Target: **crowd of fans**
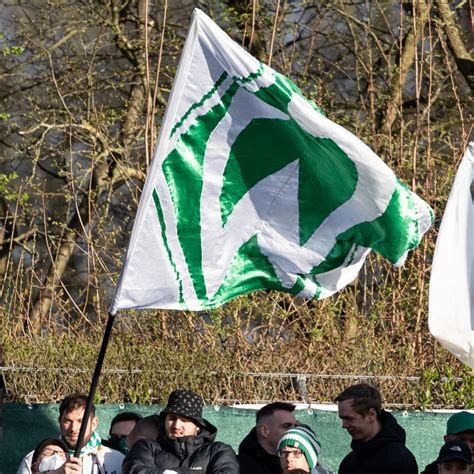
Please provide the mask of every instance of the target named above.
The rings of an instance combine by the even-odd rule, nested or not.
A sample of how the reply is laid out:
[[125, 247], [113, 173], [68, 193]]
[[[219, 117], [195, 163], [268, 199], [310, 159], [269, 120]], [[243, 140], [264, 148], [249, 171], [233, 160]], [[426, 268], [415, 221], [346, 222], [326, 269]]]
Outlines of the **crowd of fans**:
[[[320, 461], [321, 445], [317, 435], [309, 426], [299, 423], [295, 417], [293, 404], [276, 402], [264, 406], [256, 413], [256, 424], [242, 441], [236, 454], [230, 445], [216, 440], [217, 428], [202, 417], [204, 403], [201, 396], [189, 390], [175, 390], [170, 394], [167, 405], [159, 414], [146, 417], [133, 413], [121, 413], [112, 420], [108, 440], [102, 440], [96, 430], [98, 422], [94, 406], [91, 411], [78, 458], [74, 456], [88, 397], [81, 394], [68, 395], [59, 406], [59, 418], [60, 438], [44, 440], [24, 457], [16, 474], [33, 474], [42, 473], [65, 474], [81, 473], [94, 474], [194, 474], [198, 473], [207, 474], [326, 474], [330, 473]], [[350, 452], [342, 461], [338, 470], [339, 474], [415, 474], [419, 472], [415, 458], [405, 444], [405, 432], [392, 415], [383, 409], [380, 392], [372, 385], [358, 384], [349, 387], [336, 397], [339, 418], [352, 439]], [[469, 474], [474, 466], [474, 414], [463, 410], [449, 417], [445, 438], [437, 459], [423, 470], [421, 474], [444, 473]]]

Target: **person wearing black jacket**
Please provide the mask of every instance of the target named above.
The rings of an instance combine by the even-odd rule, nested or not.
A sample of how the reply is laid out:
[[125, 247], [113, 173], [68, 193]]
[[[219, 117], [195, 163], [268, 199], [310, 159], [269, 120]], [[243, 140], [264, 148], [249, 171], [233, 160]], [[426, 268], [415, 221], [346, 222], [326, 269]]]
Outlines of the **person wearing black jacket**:
[[235, 453], [229, 445], [214, 441], [218, 430], [211, 424], [202, 418], [203, 399], [197, 394], [188, 390], [176, 390], [170, 394], [167, 406], [160, 414], [158, 429], [158, 436], [156, 441], [143, 439], [136, 442], [123, 461], [123, 474], [169, 474], [194, 474], [198, 472], [204, 474], [239, 474], [239, 467]]
[[239, 447], [238, 461], [240, 468], [240, 474], [281, 474], [280, 460], [277, 454], [278, 443], [285, 432], [296, 426], [297, 422], [293, 412], [295, 409], [295, 405], [283, 402], [273, 402], [261, 408], [256, 414], [256, 425], [242, 441]]
[[406, 434], [404, 430], [392, 415], [381, 408], [382, 403], [380, 392], [373, 386], [366, 384], [358, 384], [347, 388], [334, 400], [338, 403], [339, 417], [342, 421], [342, 427], [348, 431], [352, 438], [351, 446], [352, 450], [343, 460], [339, 467], [339, 474], [418, 474], [418, 468], [415, 458], [405, 445]]

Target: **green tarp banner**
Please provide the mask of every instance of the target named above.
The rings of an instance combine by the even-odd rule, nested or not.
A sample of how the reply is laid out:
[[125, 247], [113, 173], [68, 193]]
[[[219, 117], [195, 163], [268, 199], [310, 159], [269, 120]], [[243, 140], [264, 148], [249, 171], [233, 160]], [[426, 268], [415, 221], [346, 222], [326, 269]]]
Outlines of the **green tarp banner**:
[[[4, 404], [2, 425], [5, 432], [0, 442], [0, 474], [15, 474], [21, 458], [35, 447], [44, 438], [58, 436], [58, 405], [38, 405]], [[446, 427], [446, 422], [450, 415], [446, 413], [402, 412], [393, 412], [397, 419], [407, 432], [407, 444], [416, 457], [420, 469], [435, 459], [442, 443]], [[336, 412], [304, 409], [295, 411], [298, 421], [309, 425], [314, 429], [322, 443], [321, 459], [328, 468], [336, 473], [340, 462], [349, 450], [350, 437], [341, 427]], [[218, 406], [207, 406], [204, 412], [204, 417], [218, 428], [218, 440], [231, 444], [236, 451], [240, 442], [255, 424], [255, 410], [241, 409]], [[127, 405], [100, 405], [96, 407], [99, 423], [98, 432], [103, 437], [108, 437], [108, 431], [112, 418], [117, 414], [124, 411], [133, 411], [145, 416], [155, 414], [161, 410], [162, 406]]]

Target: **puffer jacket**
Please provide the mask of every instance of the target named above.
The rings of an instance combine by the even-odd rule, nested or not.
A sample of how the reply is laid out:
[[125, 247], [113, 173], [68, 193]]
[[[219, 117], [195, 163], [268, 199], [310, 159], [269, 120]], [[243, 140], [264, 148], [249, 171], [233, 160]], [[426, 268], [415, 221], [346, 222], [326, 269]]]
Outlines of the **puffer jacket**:
[[339, 474], [418, 474], [418, 469], [417, 464], [413, 455], [405, 445], [406, 434], [404, 430], [390, 413], [382, 410], [381, 420], [382, 428], [376, 436], [367, 441], [352, 441], [351, 445], [352, 451], [343, 460], [339, 468]]
[[132, 448], [125, 458], [123, 464], [123, 474], [162, 474], [166, 473], [187, 474], [239, 474], [239, 469], [237, 459], [233, 449], [227, 444], [214, 441], [218, 430], [206, 420], [204, 425], [196, 436], [189, 436], [173, 439], [169, 439], [165, 434], [164, 425], [160, 421], [158, 437], [156, 441], [148, 440], [140, 440]]

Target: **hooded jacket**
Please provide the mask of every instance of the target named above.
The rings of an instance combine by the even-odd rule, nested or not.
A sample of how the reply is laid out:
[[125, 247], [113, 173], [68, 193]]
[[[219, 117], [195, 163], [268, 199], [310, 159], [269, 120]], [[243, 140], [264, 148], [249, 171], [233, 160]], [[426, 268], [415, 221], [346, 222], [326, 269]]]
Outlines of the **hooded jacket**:
[[436, 460], [429, 464], [428, 464], [422, 472], [421, 474], [438, 474], [438, 463]]
[[281, 473], [280, 462], [278, 456], [268, 453], [260, 444], [258, 440], [255, 426], [242, 441], [239, 448], [238, 460], [241, 474], [277, 474]]
[[405, 445], [406, 436], [405, 431], [391, 414], [382, 409], [381, 420], [382, 428], [371, 440], [363, 441], [354, 440], [351, 444], [352, 451], [344, 458], [339, 468], [339, 474], [418, 474], [418, 469], [417, 464], [413, 455]]
[[187, 474], [239, 474], [239, 468], [235, 453], [230, 446], [224, 443], [214, 441], [218, 430], [211, 424], [205, 420], [196, 436], [187, 436], [171, 439], [166, 436], [163, 421], [159, 418], [159, 433], [156, 441], [150, 440], [140, 440], [134, 445], [125, 458], [123, 464], [123, 474], [162, 474], [166, 473]]
[[421, 471], [421, 474], [438, 474], [438, 461], [436, 460], [426, 466], [425, 467], [423, 471]]

